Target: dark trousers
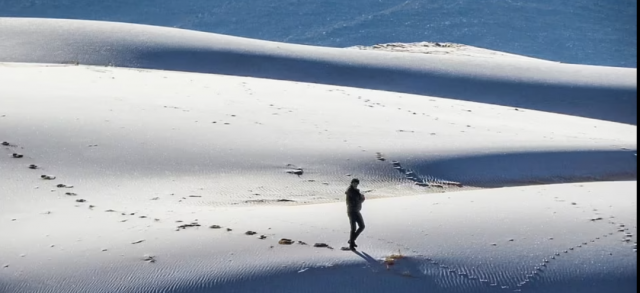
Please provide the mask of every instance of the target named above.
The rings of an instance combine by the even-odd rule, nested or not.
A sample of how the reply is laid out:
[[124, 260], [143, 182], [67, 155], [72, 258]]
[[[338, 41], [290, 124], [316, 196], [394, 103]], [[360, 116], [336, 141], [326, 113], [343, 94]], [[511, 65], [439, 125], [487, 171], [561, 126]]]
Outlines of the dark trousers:
[[[357, 238], [364, 229], [365, 228], [365, 224], [362, 216], [360, 212], [358, 211], [348, 211], [348, 215], [350, 223], [350, 243], [354, 243]], [[356, 230], [356, 223], [358, 227]]]

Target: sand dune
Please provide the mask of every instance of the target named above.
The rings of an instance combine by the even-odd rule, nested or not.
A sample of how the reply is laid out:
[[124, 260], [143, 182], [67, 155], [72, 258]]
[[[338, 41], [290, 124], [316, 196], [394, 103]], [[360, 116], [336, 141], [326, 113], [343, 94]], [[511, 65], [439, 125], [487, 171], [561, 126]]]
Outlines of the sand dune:
[[[14, 18], [0, 18], [0, 62], [74, 63], [172, 70], [256, 77], [355, 87], [433, 96], [539, 110], [633, 124], [637, 124], [637, 69], [601, 67], [530, 61], [524, 57], [520, 63], [510, 58], [478, 58], [402, 53], [394, 53], [315, 47], [263, 41], [199, 32], [150, 26], [92, 21]], [[576, 102], [576, 97], [580, 97], [580, 103]]]
[[[405, 94], [229, 76], [81, 66], [22, 65], [15, 63], [0, 67], [0, 73], [11, 87], [0, 88], [4, 140], [18, 146], [6, 148], [2, 161], [17, 176], [36, 186], [40, 178], [24, 165], [33, 163], [48, 168], [42, 170], [74, 181], [81, 177], [90, 190], [118, 190], [104, 186], [111, 179], [119, 182], [120, 194], [129, 194], [139, 187], [138, 182], [150, 182], [148, 197], [173, 187], [176, 191], [222, 193], [216, 200], [227, 203], [225, 199], [234, 201], [291, 199], [305, 203], [342, 196], [345, 181], [351, 176], [366, 180], [373, 196], [390, 196], [435, 191], [415, 183], [436, 184], [449, 181], [461, 183], [465, 187], [491, 187], [527, 184], [619, 179], [634, 179], [636, 175], [636, 127], [627, 125], [511, 108]], [[290, 168], [304, 168], [301, 176], [286, 173]], [[127, 177], [132, 186], [122, 183], [123, 174], [136, 174]], [[18, 160], [10, 156], [15, 151], [26, 157]], [[393, 161], [397, 161], [400, 168], [394, 168]], [[379, 152], [386, 161], [376, 158]]]
[[[457, 57], [320, 48], [273, 43], [166, 28], [99, 22], [0, 18], [0, 125], [0, 236], [0, 292], [386, 292], [398, 289], [404, 292], [636, 292], [637, 286], [636, 233], [637, 146], [635, 69], [602, 68], [505, 57]], [[368, 223], [357, 253], [342, 250], [348, 233], [343, 198], [346, 185], [352, 177], [360, 177], [367, 199], [363, 212]], [[404, 256], [387, 268], [383, 259], [396, 252]], [[508, 101], [493, 104], [488, 97]], [[291, 244], [278, 244], [284, 238], [293, 240]], [[59, 64], [75, 60], [83, 65]]]
[[[368, 202], [363, 212], [368, 224], [358, 253], [340, 251], [345, 239], [344, 207], [342, 203], [323, 204], [292, 208], [282, 207], [217, 208], [186, 206], [171, 206], [172, 212], [154, 213], [142, 206], [124, 208], [108, 214], [106, 202], [92, 210], [87, 208], [88, 202], [75, 208], [69, 203], [55, 205], [51, 214], [27, 213], [10, 222], [3, 218], [3, 235], [13, 235], [0, 246], [4, 252], [0, 286], [4, 292], [175, 292], [382, 292], [398, 289], [408, 292], [512, 292], [519, 289], [523, 292], [631, 292], [637, 287], [635, 244], [636, 240], [635, 182], [618, 182], [512, 188], [374, 200]], [[388, 269], [382, 259], [394, 253], [405, 256]], [[195, 221], [202, 226], [176, 230], [176, 220]], [[277, 244], [282, 237], [294, 240], [292, 245]], [[315, 243], [325, 243], [332, 248], [314, 247]], [[245, 231], [256, 231], [256, 236], [245, 235]], [[221, 229], [210, 229], [209, 225], [220, 225]]]

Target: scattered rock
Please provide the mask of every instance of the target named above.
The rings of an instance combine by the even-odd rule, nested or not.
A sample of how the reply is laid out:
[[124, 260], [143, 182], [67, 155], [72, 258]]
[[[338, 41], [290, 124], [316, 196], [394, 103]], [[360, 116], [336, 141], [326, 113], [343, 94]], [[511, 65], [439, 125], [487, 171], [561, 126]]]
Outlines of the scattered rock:
[[41, 179], [48, 180], [55, 180], [56, 178], [55, 176], [47, 175], [41, 175], [41, 177], [40, 175]]
[[189, 197], [195, 198], [199, 198], [203, 196], [195, 195], [189, 195]]
[[9, 146], [12, 144], [8, 143], [10, 142], [4, 141], [0, 144], [3, 146]]
[[143, 242], [146, 240], [137, 240], [137, 241], [130, 243], [133, 244], [138, 244]]
[[218, 229], [223, 228], [221, 226], [217, 225], [212, 225], [208, 228], [214, 229]]
[[252, 231], [248, 231], [244, 233], [246, 234], [244, 235], [251, 235], [249, 236], [257, 234], [256, 232]]
[[231, 228], [227, 228], [227, 229], [225, 230], [229, 232], [233, 230]]
[[23, 158], [23, 155], [18, 153], [13, 153], [12, 156], [14, 158]]
[[27, 167], [30, 169], [38, 169], [38, 166], [34, 164], [31, 164]]
[[66, 192], [65, 195], [70, 196], [77, 196], [77, 194], [72, 192]]
[[280, 199], [276, 200], [276, 202], [295, 202], [295, 200], [287, 199]]
[[261, 239], [265, 239], [268, 237], [264, 235], [260, 235], [262, 236], [259, 236], [259, 239], [263, 240]]
[[302, 241], [298, 241], [298, 244], [302, 245], [306, 245], [308, 244]]
[[295, 169], [287, 170], [286, 172], [290, 174], [298, 175], [299, 176], [303, 175], [304, 172], [302, 168], [297, 168]]
[[57, 184], [56, 187], [59, 188], [72, 188], [75, 186], [71, 185], [61, 184]]
[[104, 212], [115, 212], [115, 210], [109, 209]]
[[294, 243], [293, 240], [284, 238], [282, 238], [278, 243], [282, 245], [290, 245]]
[[84, 199], [77, 199], [76, 202], [82, 203], [87, 201]]
[[315, 242], [314, 247], [321, 248], [327, 248], [330, 246], [324, 243], [316, 243]]
[[185, 229], [191, 227], [198, 227], [202, 226], [200, 224], [196, 222], [194, 222], [187, 224], [183, 224], [179, 226], [178, 226], [176, 231], [180, 230], [181, 229]]
[[143, 260], [148, 262], [151, 263], [155, 263], [156, 261], [155, 256], [151, 255], [144, 255], [143, 258]]

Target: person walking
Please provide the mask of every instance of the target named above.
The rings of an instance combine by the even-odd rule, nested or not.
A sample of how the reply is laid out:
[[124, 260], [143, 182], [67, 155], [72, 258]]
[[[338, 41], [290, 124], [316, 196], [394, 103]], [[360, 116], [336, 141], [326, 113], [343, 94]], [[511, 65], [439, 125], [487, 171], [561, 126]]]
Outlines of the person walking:
[[356, 240], [365, 228], [365, 224], [361, 212], [362, 204], [365, 200], [364, 196], [357, 187], [360, 183], [359, 179], [355, 178], [351, 180], [350, 185], [344, 194], [346, 194], [347, 214], [349, 219], [350, 225], [350, 237], [348, 242], [350, 250], [355, 250], [356, 246], [357, 248]]

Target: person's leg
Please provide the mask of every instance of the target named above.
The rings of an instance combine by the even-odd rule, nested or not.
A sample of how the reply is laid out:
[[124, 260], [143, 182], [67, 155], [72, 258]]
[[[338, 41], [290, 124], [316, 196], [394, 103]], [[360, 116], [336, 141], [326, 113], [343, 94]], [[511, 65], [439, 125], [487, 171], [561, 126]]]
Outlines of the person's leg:
[[354, 219], [353, 221], [357, 223], [358, 227], [353, 238], [354, 243], [357, 238], [362, 232], [365, 228], [365, 224], [362, 216], [360, 212], [358, 212], [354, 214]]
[[350, 245], [351, 246], [355, 246], [356, 228], [356, 218], [354, 214], [354, 213], [349, 212], [348, 214], [350, 225], [350, 237], [348, 242]]

